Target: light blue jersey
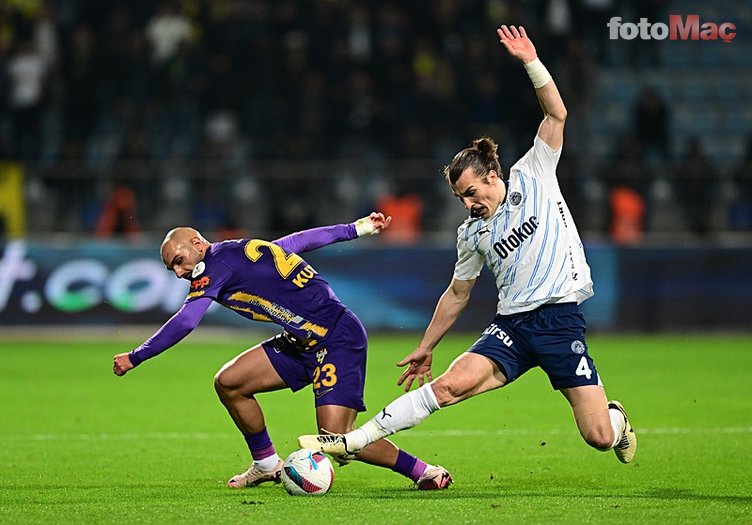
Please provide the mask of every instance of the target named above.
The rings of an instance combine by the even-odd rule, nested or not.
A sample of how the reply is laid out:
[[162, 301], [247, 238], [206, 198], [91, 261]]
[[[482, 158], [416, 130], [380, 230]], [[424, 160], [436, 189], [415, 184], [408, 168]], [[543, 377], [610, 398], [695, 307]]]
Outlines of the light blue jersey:
[[489, 219], [469, 218], [458, 229], [458, 259], [455, 266], [454, 279], [469, 280], [478, 276], [485, 263], [493, 272], [499, 292], [497, 314], [506, 315], [532, 310], [544, 304], [571, 302], [581, 302], [593, 294], [591, 275], [580, 238], [569, 209], [561, 193], [556, 176], [556, 169], [562, 149], [555, 151], [536, 135], [532, 148], [510, 169], [505, 200]]

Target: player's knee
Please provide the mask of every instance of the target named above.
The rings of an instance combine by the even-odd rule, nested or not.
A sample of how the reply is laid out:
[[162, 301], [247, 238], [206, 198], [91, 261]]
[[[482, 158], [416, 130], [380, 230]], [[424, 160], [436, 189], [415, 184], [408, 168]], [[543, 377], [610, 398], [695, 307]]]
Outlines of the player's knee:
[[601, 450], [607, 450], [611, 448], [614, 440], [613, 434], [613, 430], [609, 428], [604, 428], [602, 429], [593, 429], [585, 435], [583, 436], [587, 444], [596, 449]]
[[231, 379], [231, 374], [229, 374], [227, 369], [223, 368], [215, 374], [214, 379], [214, 386], [216, 391], [220, 397], [229, 395], [235, 390], [234, 383]]
[[215, 390], [220, 396], [224, 393], [225, 389], [223, 378], [223, 371], [221, 370], [216, 373], [213, 379], [213, 382]]
[[223, 368], [214, 375], [214, 384], [215, 390], [220, 398], [223, 402], [236, 400], [242, 398], [253, 398], [255, 394], [259, 392], [260, 389], [258, 385], [253, 379], [249, 379], [241, 375], [238, 370], [234, 370], [231, 368]]
[[439, 406], [442, 407], [456, 403], [464, 399], [465, 390], [461, 386], [456, 380], [442, 376], [430, 384]]

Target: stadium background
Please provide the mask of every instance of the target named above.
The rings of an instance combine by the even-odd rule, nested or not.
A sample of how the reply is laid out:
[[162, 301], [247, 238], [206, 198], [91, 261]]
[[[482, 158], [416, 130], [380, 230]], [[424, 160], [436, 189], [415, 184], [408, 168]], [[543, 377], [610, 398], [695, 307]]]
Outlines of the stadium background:
[[[360, 1], [220, 0], [161, 2], [110, 0], [0, 0], [0, 445], [0, 523], [380, 523], [585, 523], [749, 523], [752, 512], [752, 472], [743, 466], [752, 446], [750, 299], [752, 292], [751, 54], [749, 1], [510, 0]], [[584, 239], [597, 294], [584, 304], [590, 328], [587, 338], [610, 395], [623, 400], [640, 437], [637, 459], [627, 466], [582, 444], [566, 402], [538, 369], [504, 389], [436, 413], [417, 428], [394, 436], [397, 445], [450, 469], [456, 481], [448, 492], [420, 494], [393, 472], [356, 463], [336, 471], [335, 487], [324, 499], [290, 498], [277, 486], [228, 491], [225, 480], [248, 466], [248, 451], [211, 387], [214, 371], [270, 329], [217, 309], [178, 347], [119, 379], [111, 373], [112, 354], [129, 351], [150, 335], [181, 303], [186, 285], [162, 268], [157, 250], [166, 229], [192, 223], [213, 240], [246, 232], [269, 239], [299, 228], [353, 219], [379, 207], [397, 217], [388, 235], [328, 247], [306, 255], [365, 322], [370, 332], [366, 401], [370, 414], [399, 395], [395, 363], [411, 349], [451, 275], [456, 227], [466, 214], [447, 190], [439, 171], [455, 151], [483, 132], [499, 138], [505, 168], [528, 146], [540, 116], [528, 78], [497, 43], [493, 30], [500, 21], [525, 25], [564, 95], [569, 115], [559, 177]], [[699, 14], [703, 21], [736, 23], [733, 42], [608, 41], [607, 19], [667, 21], [669, 14]], [[296, 449], [295, 436], [314, 430], [310, 391], [264, 393], [262, 403], [272, 439], [281, 455]], [[486, 271], [458, 328], [446, 336], [434, 358], [434, 371], [444, 370], [490, 320], [496, 297]]]
[[[747, 305], [752, 294], [752, 139], [750, 5], [742, 0], [696, 1], [545, 0], [536, 2], [480, 0], [422, 2], [181, 0], [156, 2], [18, 0], [0, 5], [0, 233], [0, 330], [57, 323], [69, 326], [158, 325], [179, 305], [186, 286], [163, 271], [156, 249], [166, 229], [191, 224], [212, 240], [243, 235], [271, 238], [310, 226], [349, 221], [378, 208], [396, 216], [388, 235], [327, 248], [308, 257], [372, 330], [422, 329], [451, 274], [455, 228], [466, 214], [447, 189], [440, 172], [453, 153], [483, 133], [500, 140], [502, 165], [508, 168], [529, 146], [541, 116], [526, 74], [499, 46], [493, 30], [501, 21], [524, 24], [562, 92], [569, 114], [559, 178], [584, 240], [596, 282], [596, 296], [584, 304], [592, 330], [749, 330]], [[609, 40], [606, 23], [611, 17], [667, 23], [669, 14], [699, 14], [702, 22], [735, 22], [738, 34], [732, 42]], [[459, 328], [476, 331], [493, 312], [494, 288], [489, 280], [479, 286]], [[237, 324], [239, 320], [216, 309], [204, 323]]]

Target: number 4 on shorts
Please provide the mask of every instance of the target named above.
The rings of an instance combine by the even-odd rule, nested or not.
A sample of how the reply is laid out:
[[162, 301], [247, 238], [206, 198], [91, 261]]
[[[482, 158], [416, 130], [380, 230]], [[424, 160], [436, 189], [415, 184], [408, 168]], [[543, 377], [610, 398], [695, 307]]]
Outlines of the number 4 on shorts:
[[585, 376], [588, 380], [591, 379], [592, 371], [588, 365], [588, 361], [584, 355], [579, 362], [575, 372], [577, 376]]

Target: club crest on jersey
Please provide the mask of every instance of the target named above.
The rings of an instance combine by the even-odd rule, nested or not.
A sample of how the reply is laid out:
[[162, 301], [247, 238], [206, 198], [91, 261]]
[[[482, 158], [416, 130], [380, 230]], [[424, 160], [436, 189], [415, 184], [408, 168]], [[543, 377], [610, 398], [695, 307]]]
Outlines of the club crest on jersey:
[[193, 278], [197, 278], [199, 276], [204, 272], [205, 268], [205, 264], [202, 260], [195, 265], [195, 266], [192, 272], [192, 276]]
[[514, 191], [509, 196], [509, 201], [511, 205], [516, 206], [520, 204], [522, 199], [522, 196], [520, 192]]
[[577, 340], [573, 340], [571, 344], [571, 349], [573, 353], [578, 354], [583, 354], [585, 351], [585, 344], [581, 341]]
[[199, 290], [203, 288], [204, 288], [210, 284], [210, 277], [208, 276], [204, 276], [199, 279], [192, 281], [190, 286], [191, 290]]

